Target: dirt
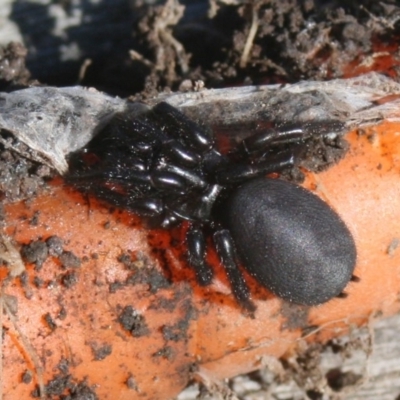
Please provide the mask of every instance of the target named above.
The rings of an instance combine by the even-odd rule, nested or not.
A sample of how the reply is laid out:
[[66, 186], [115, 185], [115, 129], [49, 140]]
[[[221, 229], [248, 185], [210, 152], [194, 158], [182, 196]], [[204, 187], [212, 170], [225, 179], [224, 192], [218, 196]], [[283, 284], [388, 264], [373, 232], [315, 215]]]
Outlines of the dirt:
[[130, 332], [132, 336], [137, 338], [142, 336], [146, 336], [151, 333], [148, 327], [144, 316], [140, 314], [131, 306], [125, 306], [121, 311], [118, 317], [118, 321], [124, 329]]
[[[46, 384], [46, 390], [47, 398], [56, 400], [61, 398], [65, 399], [76, 400], [97, 400], [98, 398], [93, 389], [89, 387], [85, 381], [76, 382], [70, 375], [66, 374], [59, 374]], [[32, 398], [40, 398], [40, 394], [39, 390], [35, 390], [32, 394]]]
[[[394, 40], [399, 32], [399, 8], [395, 0], [380, 2], [370, 1], [310, 0], [263, 0], [236, 5], [229, 1], [220, 0], [204, 1], [183, 1], [179, 3], [169, 0], [160, 5], [148, 5], [144, 2], [132, 2], [132, 8], [126, 16], [119, 15], [121, 25], [132, 23], [124, 41], [117, 35], [121, 32], [108, 33], [113, 55], [105, 60], [101, 46], [81, 75], [75, 70], [76, 75], [66, 80], [65, 76], [71, 75], [77, 65], [65, 62], [68, 73], [61, 69], [57, 79], [56, 70], [52, 71], [50, 83], [37, 69], [35, 63], [41, 62], [20, 43], [11, 43], [0, 51], [0, 91], [8, 91], [23, 86], [41, 83], [56, 85], [71, 85], [80, 80], [80, 84], [93, 86], [113, 94], [147, 96], [163, 88], [175, 90], [193, 88], [188, 81], [202, 80], [206, 87], [225, 87], [231, 84], [256, 84], [270, 82], [295, 82], [302, 78], [318, 80], [343, 76], [343, 68], [360, 55], [366, 55], [372, 52], [377, 42]], [[81, 47], [82, 56], [75, 61], [81, 68], [88, 54]], [[90, 37], [94, 34], [84, 25], [81, 34]], [[25, 37], [34, 43], [36, 38], [27, 30]], [[64, 12], [71, 12], [71, 4], [64, 2]], [[83, 41], [77, 28], [75, 38], [78, 44]], [[56, 61], [42, 59], [43, 72], [49, 62]], [[93, 10], [82, 6], [82, 12], [90, 15]], [[111, 24], [104, 16], [104, 25]], [[36, 53], [40, 54], [46, 49], [40, 48]], [[30, 65], [35, 72], [29, 72]], [[50, 34], [50, 29], [42, 34]]]
[[[218, 0], [176, 3], [167, 0], [164, 5], [150, 6], [138, 1], [132, 5], [136, 17], [122, 42], [109, 31], [111, 51], [93, 55], [88, 66], [81, 69], [88, 55], [82, 50], [82, 57], [64, 69], [58, 76], [53, 72], [48, 81], [34, 68], [30, 69], [34, 64], [27, 50], [21, 43], [11, 43], [0, 51], [0, 91], [8, 91], [49, 82], [54, 86], [80, 84], [94, 87], [112, 94], [145, 100], [162, 90], [194, 90], [201, 80], [206, 88], [212, 88], [246, 84], [289, 83], [304, 79], [321, 80], [343, 77], [352, 62], [360, 57], [373, 54], [377, 43], [393, 44], [400, 33], [400, 8], [395, 0], [377, 1], [264, 0], [237, 5], [230, 1]], [[53, 174], [48, 168], [20, 156], [0, 146], [0, 195], [3, 200], [27, 199], [46, 187], [46, 182]], [[345, 372], [335, 367], [322, 376], [319, 365], [321, 351], [334, 348], [329, 345], [322, 348], [308, 347], [297, 359], [284, 365], [285, 372], [304, 390], [309, 399], [321, 399], [320, 383], [338, 393], [347, 386], [356, 384], [360, 377], [357, 373]], [[49, 256], [58, 257], [64, 268], [72, 268], [61, 278], [65, 286], [71, 286], [78, 279], [75, 270], [81, 266], [81, 260], [72, 253], [63, 250], [63, 241], [53, 236], [45, 242], [38, 240], [24, 246], [21, 253], [27, 262], [34, 263], [39, 270]], [[85, 382], [72, 382], [66, 371], [47, 384], [46, 389], [50, 399], [68, 392], [68, 398], [93, 399], [98, 398]], [[118, 319], [122, 327], [134, 337], [151, 334], [144, 317], [131, 306], [126, 306], [121, 311]], [[346, 144], [340, 141], [331, 144], [329, 154], [319, 142], [309, 148], [309, 160], [322, 159], [316, 168], [338, 158]], [[118, 261], [125, 263], [127, 269], [134, 271], [129, 285], [147, 279], [154, 291], [169, 284], [159, 273], [145, 277], [138, 273], [137, 261], [126, 255]], [[192, 317], [192, 310], [187, 310], [185, 317], [175, 325], [165, 326], [163, 332], [166, 342], [182, 340], [187, 331], [187, 320]], [[112, 351], [107, 345], [94, 348], [95, 358], [101, 360]], [[171, 357], [167, 346], [155, 353], [155, 357]], [[289, 318], [289, 322], [302, 327], [303, 321], [301, 312], [297, 320]], [[51, 330], [56, 328], [55, 321], [47, 314], [46, 319]], [[23, 383], [31, 380], [28, 371], [22, 378]], [[126, 384], [136, 388], [133, 376]], [[64, 2], [67, 12], [70, 2]], [[119, 289], [116, 284], [110, 290]], [[394, 78], [398, 78], [397, 69]], [[34, 60], [40, 65], [41, 60]]]
[[91, 342], [87, 344], [92, 348], [93, 356], [94, 360], [99, 361], [103, 360], [107, 357], [112, 353], [112, 345], [107, 343], [104, 343], [100, 344], [93, 342]]
[[81, 266], [82, 260], [73, 253], [74, 252], [68, 251], [63, 251], [59, 257], [59, 259], [61, 263], [64, 268], [78, 268]]
[[48, 256], [48, 249], [45, 242], [41, 240], [37, 240], [30, 243], [26, 245], [22, 246], [21, 253], [24, 260], [29, 263], [35, 263], [36, 270], [40, 270], [42, 267]]

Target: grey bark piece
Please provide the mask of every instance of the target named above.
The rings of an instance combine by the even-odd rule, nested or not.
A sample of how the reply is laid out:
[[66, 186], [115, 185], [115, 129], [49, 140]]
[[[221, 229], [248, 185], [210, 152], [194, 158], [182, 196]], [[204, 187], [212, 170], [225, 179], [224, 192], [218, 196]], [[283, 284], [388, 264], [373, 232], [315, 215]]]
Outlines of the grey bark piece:
[[336, 119], [346, 123], [346, 127], [350, 129], [358, 126], [371, 125], [384, 119], [400, 121], [400, 99], [394, 96], [400, 95], [400, 84], [391, 79], [377, 73], [369, 73], [355, 78], [347, 79], [337, 79], [323, 82], [317, 81], [304, 81], [289, 85], [274, 85], [241, 87], [222, 89], [203, 90], [198, 92], [169, 94], [161, 94], [155, 101], [164, 100], [181, 110], [194, 119], [216, 125], [227, 126], [240, 123], [245, 124], [255, 121], [274, 121], [283, 123], [302, 122], [313, 120]]
[[[8, 147], [12, 147], [24, 155], [37, 161], [48, 165], [62, 173], [66, 171], [68, 167], [65, 155], [84, 146], [102, 126], [104, 126], [115, 113], [124, 109], [126, 105], [125, 101], [119, 98], [113, 98], [95, 90], [78, 87], [59, 88], [51, 87], [33, 87], [9, 93], [0, 93], [0, 127], [13, 134], [19, 143], [0, 137], [0, 141]], [[21, 143], [27, 146], [27, 150]]]
[[[375, 124], [384, 119], [390, 121], [400, 121], [400, 84], [382, 75], [371, 73], [353, 79], [318, 82], [305, 81], [290, 85], [253, 86], [236, 88], [203, 90], [196, 92], [171, 94], [161, 94], [148, 102], [150, 106], [162, 101], [166, 101], [197, 121], [213, 128], [218, 127], [225, 129], [227, 135], [250, 135], [252, 127], [263, 121], [272, 121], [276, 123], [298, 123], [311, 121], [336, 120], [343, 122], [346, 130], [353, 128]], [[148, 107], [140, 103], [134, 103], [118, 98], [114, 98], [95, 90], [77, 86], [64, 88], [46, 87], [34, 87], [9, 93], [0, 93], [0, 128], [13, 134], [13, 139], [6, 135], [0, 136], [0, 142], [25, 156], [55, 169], [61, 174], [65, 173], [68, 167], [66, 157], [70, 153], [84, 146], [110, 119], [116, 113], [128, 109], [141, 114]]]

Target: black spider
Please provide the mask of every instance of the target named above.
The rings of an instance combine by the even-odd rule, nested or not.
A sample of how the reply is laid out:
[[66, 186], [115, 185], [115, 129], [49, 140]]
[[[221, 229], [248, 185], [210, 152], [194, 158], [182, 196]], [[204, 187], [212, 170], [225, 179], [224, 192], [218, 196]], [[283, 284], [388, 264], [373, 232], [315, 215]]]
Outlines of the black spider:
[[242, 306], [252, 310], [249, 289], [239, 269], [240, 263], [263, 285], [282, 298], [298, 304], [314, 305], [322, 303], [336, 296], [343, 296], [343, 289], [353, 277], [356, 255], [355, 245], [351, 234], [338, 215], [325, 203], [312, 193], [292, 183], [278, 179], [265, 178], [267, 174], [293, 168], [307, 141], [318, 129], [320, 134], [341, 130], [343, 125], [335, 121], [289, 128], [262, 130], [243, 140], [225, 156], [216, 149], [215, 139], [195, 123], [169, 104], [162, 102], [142, 113], [128, 112], [120, 113], [84, 148], [70, 157], [70, 169], [66, 179], [81, 190], [94, 193], [98, 197], [118, 207], [129, 210], [149, 220], [152, 226], [168, 228], [187, 220], [191, 224], [187, 234], [188, 262], [195, 270], [198, 282], [202, 285], [209, 285], [213, 278], [213, 271], [206, 261], [206, 232], [212, 231], [214, 245], [228, 276], [235, 296]]

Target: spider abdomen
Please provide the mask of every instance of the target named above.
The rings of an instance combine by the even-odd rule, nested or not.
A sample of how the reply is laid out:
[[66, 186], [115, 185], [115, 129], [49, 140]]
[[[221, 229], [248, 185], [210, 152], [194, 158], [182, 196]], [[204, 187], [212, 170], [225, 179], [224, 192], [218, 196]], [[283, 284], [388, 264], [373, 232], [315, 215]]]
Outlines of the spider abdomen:
[[299, 186], [281, 180], [261, 178], [247, 182], [236, 189], [224, 204], [225, 213], [224, 224], [230, 231], [235, 242], [240, 259], [243, 265], [257, 281], [282, 298], [298, 304], [313, 305], [320, 304], [340, 294], [352, 277], [356, 259], [356, 248], [352, 235], [340, 217], [324, 202], [319, 197]]

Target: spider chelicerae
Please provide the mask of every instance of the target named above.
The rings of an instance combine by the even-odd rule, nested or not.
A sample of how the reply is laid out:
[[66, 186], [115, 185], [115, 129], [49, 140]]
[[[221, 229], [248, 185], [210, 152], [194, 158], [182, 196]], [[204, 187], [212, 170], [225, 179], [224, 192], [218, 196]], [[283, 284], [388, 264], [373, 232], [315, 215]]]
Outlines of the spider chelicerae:
[[357, 280], [353, 275], [356, 253], [353, 237], [338, 215], [325, 203], [312, 193], [292, 183], [265, 177], [271, 173], [278, 173], [294, 167], [312, 135], [342, 131], [344, 125], [335, 120], [280, 128], [262, 129], [242, 140], [226, 154], [219, 152], [214, 136], [164, 101], [151, 108], [145, 108], [140, 112], [129, 110], [115, 115], [105, 128], [84, 148], [70, 156], [67, 181], [82, 191], [89, 192], [117, 207], [128, 210], [146, 219], [151, 225], [168, 229], [184, 221], [190, 222], [186, 237], [188, 264], [194, 268], [198, 283], [205, 286], [212, 282], [214, 269], [206, 262], [207, 244], [207, 232], [211, 232], [214, 246], [228, 277], [235, 297], [244, 308], [253, 309], [250, 292], [240, 269], [241, 264], [261, 284], [284, 299], [300, 304], [320, 304], [336, 296], [344, 296], [343, 289], [350, 280]]

